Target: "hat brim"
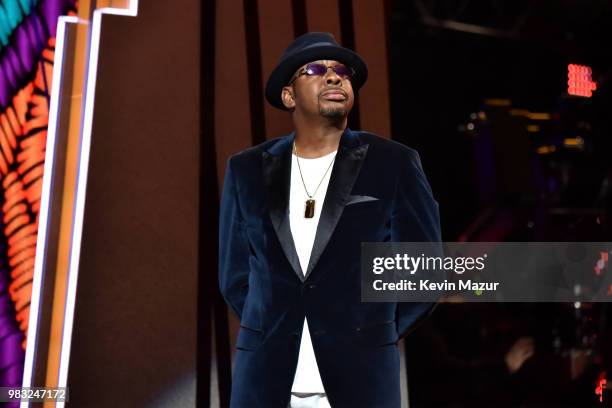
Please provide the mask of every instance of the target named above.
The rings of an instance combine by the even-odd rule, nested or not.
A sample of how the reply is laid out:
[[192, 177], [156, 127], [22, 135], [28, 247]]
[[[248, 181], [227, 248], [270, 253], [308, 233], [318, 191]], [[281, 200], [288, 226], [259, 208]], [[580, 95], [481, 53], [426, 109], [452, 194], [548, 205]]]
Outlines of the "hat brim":
[[283, 87], [287, 85], [291, 78], [300, 67], [310, 62], [318, 60], [334, 60], [342, 63], [354, 69], [355, 73], [351, 80], [352, 89], [357, 92], [366, 81], [368, 74], [367, 65], [358, 54], [346, 48], [327, 44], [323, 45], [314, 44], [306, 48], [282, 61], [272, 72], [269, 77], [266, 85], [265, 94], [266, 100], [273, 106], [283, 110], [287, 110], [282, 101], [281, 95]]

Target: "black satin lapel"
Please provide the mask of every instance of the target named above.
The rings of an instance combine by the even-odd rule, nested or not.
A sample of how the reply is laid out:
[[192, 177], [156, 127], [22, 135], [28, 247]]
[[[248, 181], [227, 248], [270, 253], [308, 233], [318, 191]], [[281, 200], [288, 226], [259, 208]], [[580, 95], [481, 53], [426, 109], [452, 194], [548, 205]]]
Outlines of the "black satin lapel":
[[326, 194], [320, 218], [318, 225], [305, 279], [307, 279], [314, 268], [328, 243], [341, 215], [360, 170], [367, 153], [369, 145], [365, 144], [338, 155], [335, 162]]
[[287, 151], [275, 156], [267, 152], [263, 152], [263, 170], [264, 180], [267, 192], [269, 210], [271, 221], [283, 250], [289, 262], [300, 280], [305, 281], [289, 225], [289, 215], [288, 211], [289, 199], [291, 168], [291, 148]]

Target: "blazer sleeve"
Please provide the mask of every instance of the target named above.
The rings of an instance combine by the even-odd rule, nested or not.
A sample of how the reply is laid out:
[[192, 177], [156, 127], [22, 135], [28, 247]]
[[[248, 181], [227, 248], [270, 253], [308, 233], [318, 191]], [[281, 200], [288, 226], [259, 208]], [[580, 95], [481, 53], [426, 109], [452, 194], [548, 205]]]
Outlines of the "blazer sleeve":
[[246, 232], [246, 225], [239, 206], [238, 195], [238, 187], [235, 181], [231, 157], [227, 164], [220, 206], [219, 229], [219, 285], [221, 293], [225, 300], [235, 313], [241, 319], [243, 306], [248, 292], [249, 272], [249, 244]]
[[[402, 160], [400, 172], [397, 182], [391, 222], [391, 242], [441, 242], [441, 233], [438, 204], [434, 197], [421, 165], [420, 157], [416, 151], [410, 149], [406, 158]], [[433, 311], [436, 302], [398, 302], [396, 312], [396, 326], [400, 338], [404, 336], [422, 320]]]

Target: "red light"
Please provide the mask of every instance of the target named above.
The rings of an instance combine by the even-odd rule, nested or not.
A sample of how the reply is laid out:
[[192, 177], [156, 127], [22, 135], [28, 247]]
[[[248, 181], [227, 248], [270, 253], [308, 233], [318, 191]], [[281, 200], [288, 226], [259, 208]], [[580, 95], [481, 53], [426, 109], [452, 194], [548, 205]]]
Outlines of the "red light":
[[599, 377], [595, 391], [595, 394], [599, 396], [599, 401], [603, 403], [603, 391], [606, 387], [607, 383], [606, 378], [606, 374], [605, 372], [601, 372], [599, 376]]
[[568, 94], [576, 96], [591, 97], [594, 90], [596, 90], [596, 83], [592, 79], [592, 69], [588, 66], [573, 64], [568, 64]]

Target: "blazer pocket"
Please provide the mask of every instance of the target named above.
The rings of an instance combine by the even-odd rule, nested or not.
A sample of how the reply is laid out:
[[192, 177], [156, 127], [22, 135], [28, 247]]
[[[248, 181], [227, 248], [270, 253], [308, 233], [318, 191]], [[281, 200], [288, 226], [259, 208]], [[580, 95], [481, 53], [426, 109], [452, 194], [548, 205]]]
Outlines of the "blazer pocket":
[[346, 205], [343, 210], [343, 215], [349, 216], [354, 215], [366, 215], [368, 214], [375, 215], [381, 210], [381, 206], [382, 200], [377, 199], [373, 200], [359, 201], [352, 202]]
[[346, 205], [351, 205], [359, 203], [375, 201], [379, 201], [381, 199], [372, 196], [362, 195], [352, 195], [348, 197], [348, 199]]
[[236, 343], [236, 348], [242, 350], [253, 351], [257, 349], [260, 343], [263, 331], [246, 327], [241, 325], [239, 331]]
[[388, 345], [397, 343], [398, 339], [398, 335], [395, 323], [395, 321], [388, 321], [358, 328], [356, 330], [361, 343], [364, 345], [374, 347]]

